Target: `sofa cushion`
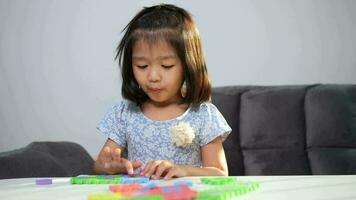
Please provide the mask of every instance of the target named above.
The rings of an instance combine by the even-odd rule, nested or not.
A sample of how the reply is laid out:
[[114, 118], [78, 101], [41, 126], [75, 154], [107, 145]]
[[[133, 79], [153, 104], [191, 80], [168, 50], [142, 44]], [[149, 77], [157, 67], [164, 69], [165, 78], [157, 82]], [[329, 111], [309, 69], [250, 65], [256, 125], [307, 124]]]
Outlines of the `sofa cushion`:
[[278, 87], [276, 88], [268, 88], [257, 90], [252, 90], [243, 94], [241, 99], [240, 128], [241, 146], [246, 149], [257, 148], [282, 148], [297, 147], [304, 148], [305, 144], [305, 133], [304, 103], [305, 87]]
[[[274, 174], [309, 174], [310, 172], [307, 162], [307, 155], [304, 151], [305, 145], [305, 133], [304, 102], [304, 98], [306, 90], [305, 86], [288, 87], [272, 87], [268, 88], [251, 90], [243, 94], [241, 98], [240, 125], [240, 143], [244, 151], [244, 163], [245, 173], [252, 175], [257, 175], [261, 173]], [[279, 161], [274, 158], [284, 158], [284, 165]]]
[[307, 147], [356, 147], [356, 86], [336, 85], [321, 85], [308, 90], [306, 95], [305, 106], [307, 129], [306, 128], [307, 142]]
[[310, 174], [308, 159], [306, 153], [303, 149], [299, 148], [279, 148], [275, 149], [256, 149], [244, 150], [243, 153], [245, 169], [245, 175], [305, 175]]
[[356, 174], [356, 148], [314, 148], [308, 150], [308, 154], [312, 173], [316, 175], [324, 175], [329, 174], [327, 175], [350, 174]]
[[306, 119], [306, 135], [308, 151], [311, 169], [313, 174], [356, 174], [356, 86], [350, 85], [321, 85], [307, 91], [305, 103]]

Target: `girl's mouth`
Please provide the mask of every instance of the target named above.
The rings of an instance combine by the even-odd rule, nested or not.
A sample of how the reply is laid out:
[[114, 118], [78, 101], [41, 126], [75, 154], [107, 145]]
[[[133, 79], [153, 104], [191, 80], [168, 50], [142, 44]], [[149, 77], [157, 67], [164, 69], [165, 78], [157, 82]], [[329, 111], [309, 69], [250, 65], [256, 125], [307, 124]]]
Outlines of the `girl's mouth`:
[[154, 94], [159, 93], [163, 90], [162, 89], [156, 88], [148, 88], [148, 91], [151, 93], [156, 93]]

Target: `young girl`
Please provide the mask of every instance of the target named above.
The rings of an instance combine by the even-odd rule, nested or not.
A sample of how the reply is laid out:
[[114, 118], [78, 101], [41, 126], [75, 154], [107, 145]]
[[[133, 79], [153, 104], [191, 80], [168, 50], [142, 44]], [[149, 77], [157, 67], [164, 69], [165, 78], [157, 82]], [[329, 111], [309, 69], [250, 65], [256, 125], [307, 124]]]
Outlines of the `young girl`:
[[[110, 174], [125, 173], [131, 174], [136, 173], [156, 179], [189, 176], [228, 176], [227, 165], [222, 143], [231, 131], [229, 125], [215, 106], [210, 103], [211, 89], [198, 31], [190, 14], [185, 10], [173, 5], [161, 4], [159, 5], [145, 8], [136, 15], [125, 28], [126, 32], [117, 48], [118, 52], [116, 56], [119, 60], [123, 80], [122, 87], [122, 95], [125, 100], [112, 107], [99, 124], [98, 129], [108, 137], [95, 163], [94, 169], [96, 173], [106, 173]], [[127, 159], [121, 156], [127, 150]]]

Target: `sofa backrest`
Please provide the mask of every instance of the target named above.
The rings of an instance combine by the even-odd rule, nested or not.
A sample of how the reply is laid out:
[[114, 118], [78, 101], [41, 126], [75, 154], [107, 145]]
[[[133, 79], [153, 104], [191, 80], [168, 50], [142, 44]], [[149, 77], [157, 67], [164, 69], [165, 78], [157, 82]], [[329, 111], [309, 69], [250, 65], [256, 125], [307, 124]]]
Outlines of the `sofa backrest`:
[[229, 169], [229, 175], [284, 175], [335, 174], [356, 174], [356, 85], [323, 84], [315, 85], [275, 86], [229, 86], [213, 88], [212, 101], [224, 116], [232, 129], [232, 134], [223, 142]]

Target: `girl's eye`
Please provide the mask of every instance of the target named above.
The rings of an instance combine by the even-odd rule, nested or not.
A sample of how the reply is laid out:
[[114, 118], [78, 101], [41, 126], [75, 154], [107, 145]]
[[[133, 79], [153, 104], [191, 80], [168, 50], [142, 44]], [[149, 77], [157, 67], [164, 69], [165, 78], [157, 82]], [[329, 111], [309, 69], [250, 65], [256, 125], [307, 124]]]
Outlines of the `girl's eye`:
[[161, 66], [167, 69], [171, 68], [175, 65], [163, 65]]
[[138, 68], [143, 69], [147, 67], [149, 65], [137, 65]]

